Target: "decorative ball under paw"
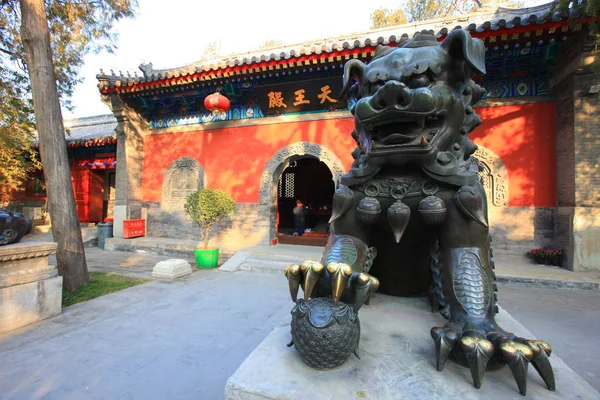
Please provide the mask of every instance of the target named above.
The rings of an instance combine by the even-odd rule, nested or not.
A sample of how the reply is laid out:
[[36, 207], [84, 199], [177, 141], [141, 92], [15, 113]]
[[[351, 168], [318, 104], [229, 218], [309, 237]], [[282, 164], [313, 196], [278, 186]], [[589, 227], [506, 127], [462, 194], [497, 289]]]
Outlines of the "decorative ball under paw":
[[306, 302], [300, 298], [292, 311], [292, 319], [291, 326], [292, 342], [301, 358], [311, 367], [320, 370], [331, 369], [342, 365], [353, 351], [357, 356], [360, 334], [360, 323], [357, 315], [353, 307], [340, 302], [335, 306], [331, 297], [310, 299]]

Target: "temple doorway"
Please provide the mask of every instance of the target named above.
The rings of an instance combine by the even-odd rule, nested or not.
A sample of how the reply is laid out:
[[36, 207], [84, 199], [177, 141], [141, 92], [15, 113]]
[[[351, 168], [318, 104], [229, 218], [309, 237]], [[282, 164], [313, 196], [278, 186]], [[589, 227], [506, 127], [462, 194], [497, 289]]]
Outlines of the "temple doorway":
[[[329, 231], [328, 221], [331, 216], [332, 201], [335, 187], [330, 169], [325, 163], [312, 156], [304, 156], [290, 160], [290, 165], [282, 172], [279, 179], [277, 191], [277, 233], [279, 244], [296, 244], [324, 246], [326, 242]], [[304, 232], [294, 234], [295, 228], [293, 211], [298, 199], [305, 209], [305, 217]]]

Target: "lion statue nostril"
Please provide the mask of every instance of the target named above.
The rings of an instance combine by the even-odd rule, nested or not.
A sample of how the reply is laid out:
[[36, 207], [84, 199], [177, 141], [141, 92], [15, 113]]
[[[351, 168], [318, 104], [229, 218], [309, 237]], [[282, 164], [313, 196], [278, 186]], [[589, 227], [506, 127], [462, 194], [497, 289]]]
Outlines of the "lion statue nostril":
[[406, 91], [402, 91], [397, 98], [398, 100], [398, 105], [405, 106], [406, 106], [410, 103], [411, 99], [411, 96], [409, 92], [405, 90]]

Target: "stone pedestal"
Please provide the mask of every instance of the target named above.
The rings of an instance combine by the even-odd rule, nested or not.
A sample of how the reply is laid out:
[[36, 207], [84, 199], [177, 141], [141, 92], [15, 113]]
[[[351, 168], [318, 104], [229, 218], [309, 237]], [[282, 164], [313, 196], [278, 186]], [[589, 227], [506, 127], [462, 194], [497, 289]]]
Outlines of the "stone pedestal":
[[[360, 361], [351, 355], [348, 361], [340, 367], [329, 371], [316, 371], [304, 364], [293, 347], [285, 347], [291, 338], [289, 323], [285, 323], [275, 329], [254, 351], [228, 380], [225, 390], [225, 400], [299, 399], [307, 400], [368, 399], [465, 399], [523, 399], [508, 367], [486, 373], [481, 389], [473, 388], [469, 370], [448, 361], [442, 373], [436, 370], [434, 343], [429, 334], [430, 327], [443, 325], [445, 321], [440, 315], [431, 313], [426, 299], [403, 298], [375, 295], [369, 306], [363, 307], [358, 314], [361, 321]], [[552, 355], [551, 360], [555, 374], [557, 391], [549, 392], [533, 367], [529, 368], [527, 399], [599, 399], [600, 395], [584, 380], [562, 362], [556, 355]], [[534, 338], [526, 329], [502, 310], [497, 319], [503, 328], [528, 338]]]
[[7, 332], [50, 317], [61, 313], [62, 301], [62, 277], [58, 275], [57, 267], [48, 264], [48, 256], [55, 253], [57, 246], [54, 242], [43, 242], [25, 241], [0, 247], [0, 333]]
[[181, 259], [171, 259], [159, 262], [153, 267], [152, 276], [157, 278], [172, 279], [178, 278], [192, 273], [192, 268], [189, 262], [185, 260]]

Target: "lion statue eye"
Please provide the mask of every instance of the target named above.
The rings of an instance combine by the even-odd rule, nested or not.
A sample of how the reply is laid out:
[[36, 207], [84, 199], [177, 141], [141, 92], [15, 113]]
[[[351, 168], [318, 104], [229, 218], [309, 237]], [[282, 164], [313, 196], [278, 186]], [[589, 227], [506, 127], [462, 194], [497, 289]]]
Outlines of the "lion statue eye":
[[417, 88], [426, 87], [430, 85], [431, 84], [431, 80], [427, 75], [423, 74], [419, 75], [416, 75], [412, 77], [408, 83], [410, 88]]

